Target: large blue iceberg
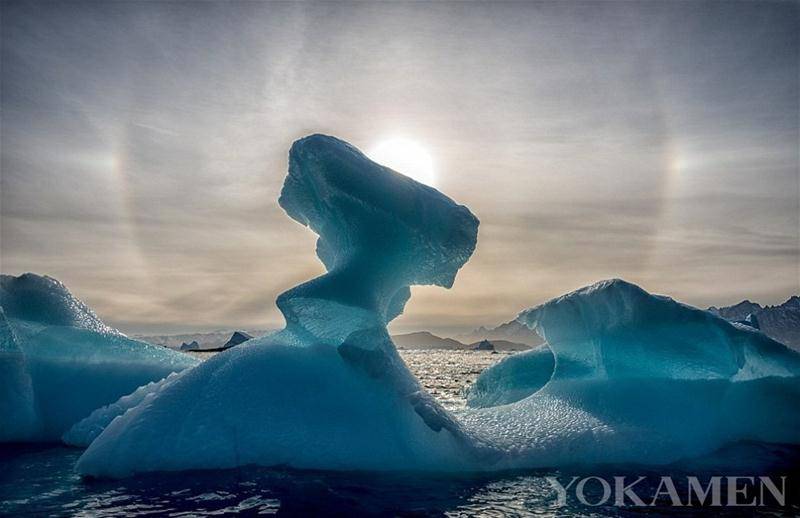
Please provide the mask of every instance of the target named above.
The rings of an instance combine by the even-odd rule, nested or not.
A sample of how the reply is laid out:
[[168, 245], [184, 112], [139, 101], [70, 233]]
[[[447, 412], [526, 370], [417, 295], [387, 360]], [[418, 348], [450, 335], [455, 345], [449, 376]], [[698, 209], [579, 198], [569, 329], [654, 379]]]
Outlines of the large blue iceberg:
[[185, 355], [128, 338], [102, 322], [86, 305], [76, 298], [57, 280], [28, 273], [17, 277], [6, 275], [0, 276], [0, 442], [57, 441], [72, 425], [88, 416], [95, 409], [111, 403], [140, 386], [196, 364], [197, 360]]
[[224, 352], [197, 366], [141, 388], [76, 424], [65, 437], [72, 444], [89, 445], [76, 466], [79, 474], [120, 478], [145, 471], [226, 468], [251, 464], [318, 469], [476, 471], [627, 461], [661, 463], [710, 452], [730, 442], [746, 439], [800, 443], [800, 414], [796, 409], [800, 356], [756, 331], [731, 324], [708, 313], [648, 293], [624, 281], [606, 281], [520, 314], [519, 321], [540, 333], [549, 342], [542, 348], [508, 359], [483, 374], [470, 395], [471, 409], [455, 414], [446, 411], [420, 385], [399, 357], [385, 325], [402, 312], [414, 284], [448, 286], [475, 249], [479, 221], [467, 209], [438, 192], [371, 161], [350, 145], [332, 137], [315, 135], [296, 141], [289, 154], [289, 170], [279, 202], [289, 216], [318, 233], [317, 252], [328, 273], [281, 294], [276, 301], [287, 322], [284, 330]]
[[558, 466], [574, 463], [626, 462], [660, 464], [709, 453], [729, 443], [746, 440], [800, 444], [800, 414], [793, 403], [800, 394], [800, 355], [748, 326], [737, 325], [704, 311], [677, 302], [667, 297], [651, 295], [639, 287], [621, 280], [608, 280], [586, 287], [519, 314], [518, 320], [538, 332], [547, 342], [542, 348], [512, 356], [481, 373], [470, 394], [471, 409], [460, 418], [466, 429], [491, 433], [497, 445], [515, 454], [509, 460], [513, 466]]
[[736, 382], [776, 376], [789, 379], [800, 374], [800, 355], [751, 327], [730, 322], [709, 312], [679, 303], [667, 297], [652, 295], [637, 286], [619, 279], [599, 282], [520, 313], [516, 320], [539, 333], [546, 343], [534, 349], [510, 356], [483, 372], [468, 391], [468, 406], [479, 408], [516, 402], [536, 392], [552, 380], [622, 379], [725, 380]]
[[[148, 393], [98, 412], [68, 435], [74, 444], [91, 444], [76, 466], [81, 473], [98, 476], [123, 476], [142, 471], [232, 467], [246, 464], [285, 465], [301, 468], [356, 469], [469, 469], [480, 458], [494, 453], [473, 437], [422, 388], [398, 355], [385, 324], [401, 313], [414, 283], [451, 287], [458, 269], [469, 259], [476, 245], [478, 221], [470, 211], [439, 192], [369, 160], [355, 148], [333, 137], [314, 135], [295, 142], [289, 154], [289, 171], [279, 201], [286, 213], [318, 234], [317, 253], [328, 273], [281, 294], [276, 301], [287, 322], [284, 330], [219, 354], [195, 368], [147, 389]], [[97, 430], [106, 426], [93, 442]]]

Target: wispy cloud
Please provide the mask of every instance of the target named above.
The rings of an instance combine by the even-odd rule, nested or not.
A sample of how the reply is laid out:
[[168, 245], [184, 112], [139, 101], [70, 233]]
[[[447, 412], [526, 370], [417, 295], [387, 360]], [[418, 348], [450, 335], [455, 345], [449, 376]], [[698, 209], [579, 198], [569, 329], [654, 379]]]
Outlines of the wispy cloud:
[[359, 4], [339, 3], [192, 3], [170, 2], [3, 3], [0, 152], [0, 259], [4, 272], [38, 271], [59, 277], [110, 322], [128, 331], [264, 327], [281, 323], [273, 302], [278, 293], [322, 271], [313, 253], [314, 236], [288, 219], [276, 204], [291, 141], [310, 132], [333, 133], [365, 149], [397, 133], [418, 140], [434, 157], [441, 190], [472, 209], [482, 220], [478, 249], [451, 291], [419, 287], [395, 328], [445, 331], [501, 321], [527, 306], [604, 277], [623, 277], [697, 305], [730, 303], [746, 297], [773, 304], [800, 290], [800, 188], [798, 183], [799, 7], [793, 3], [664, 2]]

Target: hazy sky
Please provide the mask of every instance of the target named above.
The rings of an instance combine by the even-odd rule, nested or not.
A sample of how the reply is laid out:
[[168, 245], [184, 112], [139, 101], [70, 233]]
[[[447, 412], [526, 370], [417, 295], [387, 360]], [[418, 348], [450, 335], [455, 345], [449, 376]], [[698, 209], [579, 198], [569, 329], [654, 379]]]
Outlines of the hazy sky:
[[276, 201], [287, 167], [287, 152], [293, 140], [315, 131], [335, 135], [367, 151], [388, 138], [405, 137], [421, 144], [432, 156], [439, 188], [481, 218], [478, 249], [450, 290], [417, 287], [404, 315], [392, 326], [396, 332], [425, 329], [445, 334], [510, 319], [520, 310], [602, 278], [620, 277], [694, 305], [729, 304], [744, 299], [777, 304], [800, 290], [800, 194], [798, 149], [800, 18], [798, 2], [631, 2], [301, 4], [196, 2], [2, 3], [1, 266], [4, 273], [38, 272], [59, 278], [109, 323], [129, 332], [161, 332], [239, 327], [275, 327], [283, 322], [273, 302], [278, 293], [324, 271], [314, 254], [315, 235], [285, 216]]

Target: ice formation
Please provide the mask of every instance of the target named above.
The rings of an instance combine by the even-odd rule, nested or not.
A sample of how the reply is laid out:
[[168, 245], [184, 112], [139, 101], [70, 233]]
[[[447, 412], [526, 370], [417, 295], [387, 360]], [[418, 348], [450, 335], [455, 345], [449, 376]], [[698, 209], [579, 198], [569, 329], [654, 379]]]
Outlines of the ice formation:
[[[468, 430], [491, 431], [497, 445], [516, 454], [507, 460], [514, 466], [549, 466], [570, 463], [615, 462], [663, 463], [710, 452], [730, 442], [746, 440], [800, 444], [800, 414], [792, 404], [800, 394], [800, 355], [749, 327], [732, 324], [712, 314], [645, 291], [622, 280], [608, 280], [592, 285], [521, 313], [517, 320], [538, 331], [556, 358], [548, 382], [536, 389], [548, 369], [534, 351], [522, 353], [516, 365], [512, 357], [483, 372], [475, 385], [485, 388], [472, 405], [489, 407], [468, 411], [461, 419]], [[513, 400], [526, 394], [530, 395], [512, 404], [502, 405], [510, 393]]]
[[110, 404], [96, 409], [88, 416], [72, 426], [62, 437], [62, 441], [68, 445], [79, 447], [86, 447], [100, 434], [111, 421], [129, 409], [139, 404], [147, 398], [153, 398], [158, 389], [162, 389], [175, 381], [179, 377], [179, 372], [173, 372], [163, 379], [151, 382], [141, 386], [131, 393]]
[[36, 430], [37, 423], [35, 411], [32, 380], [28, 370], [24, 353], [18, 343], [14, 332], [0, 305], [0, 417], [2, 421], [0, 428], [0, 442], [25, 439], [33, 436]]
[[468, 210], [437, 191], [371, 161], [351, 145], [329, 136], [315, 135], [297, 141], [290, 150], [289, 169], [279, 201], [289, 216], [318, 233], [317, 253], [328, 273], [281, 294], [276, 301], [286, 320], [285, 330], [232, 348], [183, 373], [97, 415], [76, 427], [73, 441], [84, 444], [92, 439], [77, 429], [96, 430], [117, 414], [77, 462], [80, 473], [103, 476], [123, 476], [140, 471], [227, 467], [248, 464], [285, 464], [301, 468], [358, 469], [436, 469], [443, 465], [465, 468], [492, 452], [466, 433], [454, 417], [425, 392], [400, 359], [386, 329], [386, 324], [402, 312], [413, 284], [433, 284], [450, 288], [458, 270], [468, 259], [476, 246], [478, 221]]
[[589, 376], [610, 378], [629, 377], [687, 379], [725, 379], [741, 381], [773, 376], [795, 376], [800, 374], [800, 356], [783, 345], [751, 328], [735, 325], [709, 312], [679, 303], [667, 297], [652, 295], [637, 286], [618, 279], [600, 282], [521, 313], [518, 319], [541, 335], [558, 357], [555, 377], [582, 377]]
[[[719, 380], [742, 381], [772, 376], [791, 377], [800, 374], [799, 355], [749, 326], [729, 322], [712, 313], [678, 303], [667, 297], [651, 295], [635, 285], [616, 279], [600, 282], [521, 313], [517, 320], [540, 334], [548, 342], [538, 348], [511, 356], [483, 372], [469, 390], [468, 401], [470, 407], [488, 407], [517, 401], [534, 393], [552, 379], [611, 379], [626, 378]], [[553, 351], [557, 359], [557, 369], [553, 359]]]
[[544, 386], [551, 378], [554, 368], [554, 357], [548, 346], [544, 344], [532, 349], [508, 356], [482, 373], [475, 382], [467, 390], [467, 406], [474, 408], [481, 408], [502, 405], [516, 402], [529, 396]]
[[478, 220], [466, 209], [435, 190], [374, 163], [350, 145], [331, 137], [315, 135], [296, 141], [289, 154], [289, 170], [279, 202], [288, 214], [318, 234], [317, 253], [329, 273], [282, 293], [276, 301], [287, 322], [284, 330], [230, 349], [193, 368], [140, 389], [77, 424], [66, 437], [73, 443], [90, 445], [76, 464], [80, 474], [117, 478], [147, 471], [234, 467], [248, 464], [285, 465], [297, 468], [387, 470], [491, 470], [601, 462], [661, 463], [712, 451], [729, 442], [745, 439], [799, 443], [800, 416], [796, 410], [800, 356], [754, 330], [738, 327], [708, 313], [648, 293], [624, 281], [605, 281], [522, 313], [517, 320], [545, 337], [548, 346], [507, 359], [482, 375], [471, 395], [472, 408], [456, 416], [444, 410], [419, 384], [404, 365], [386, 331], [386, 324], [402, 312], [413, 284], [448, 286], [475, 249]]
[[83, 303], [77, 299], [57, 280], [28, 273], [17, 277], [6, 275], [0, 276], [0, 442], [17, 441], [55, 441], [76, 422], [84, 418], [97, 408], [109, 404], [143, 384], [164, 378], [170, 373], [195, 365], [197, 361], [185, 355], [128, 338], [106, 325]]

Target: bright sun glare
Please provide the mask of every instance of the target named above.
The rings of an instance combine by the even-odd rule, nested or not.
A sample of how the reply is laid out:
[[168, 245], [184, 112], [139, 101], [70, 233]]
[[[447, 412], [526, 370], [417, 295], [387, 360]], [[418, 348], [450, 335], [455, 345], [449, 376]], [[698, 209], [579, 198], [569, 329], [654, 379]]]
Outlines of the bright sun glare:
[[369, 158], [379, 163], [429, 186], [435, 186], [436, 180], [431, 156], [422, 146], [411, 140], [400, 138], [395, 138], [381, 142], [367, 153]]

